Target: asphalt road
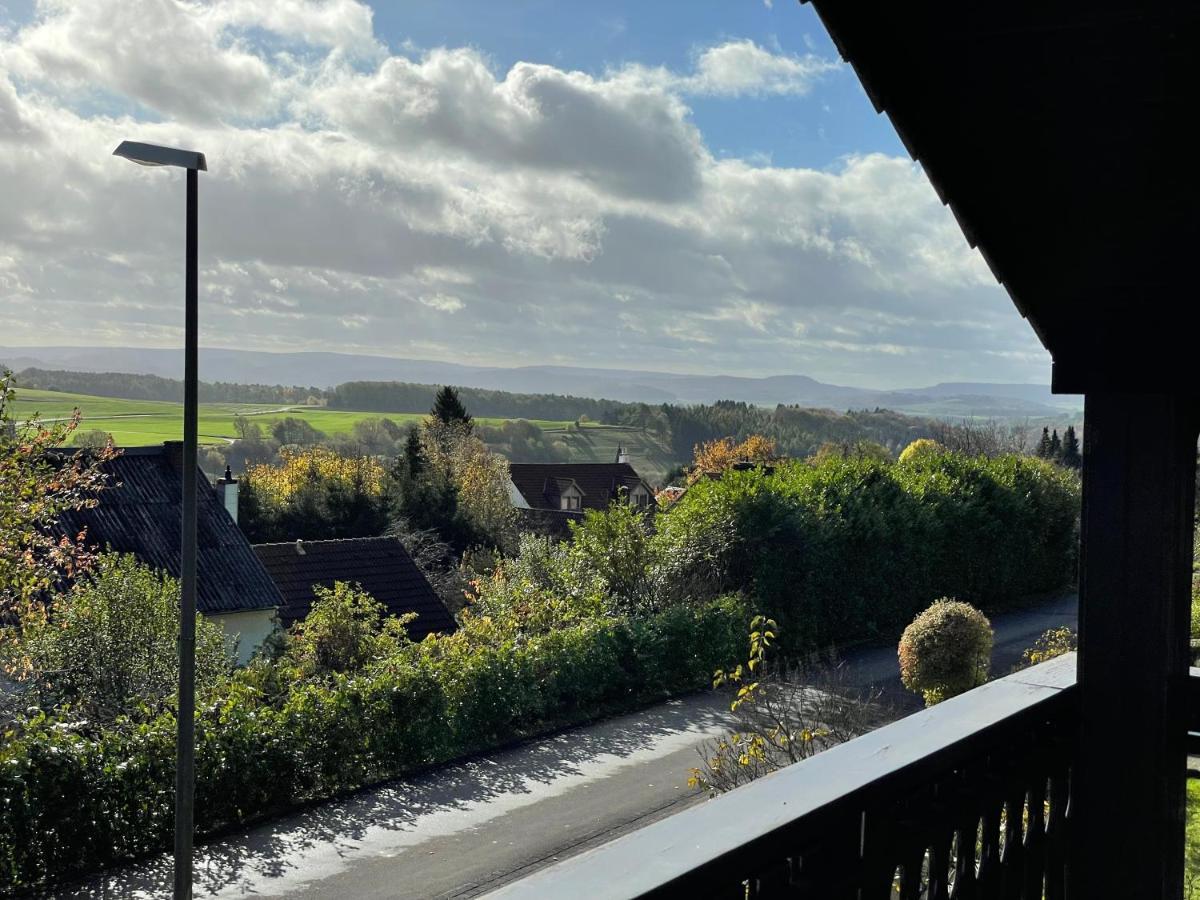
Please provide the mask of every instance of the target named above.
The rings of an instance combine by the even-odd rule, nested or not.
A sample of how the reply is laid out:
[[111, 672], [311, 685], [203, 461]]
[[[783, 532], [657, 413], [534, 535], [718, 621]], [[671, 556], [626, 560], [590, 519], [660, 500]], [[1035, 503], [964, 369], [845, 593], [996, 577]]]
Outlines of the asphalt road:
[[[704, 800], [685, 783], [702, 742], [723, 732], [731, 720], [725, 696], [703, 694], [668, 702], [644, 711], [573, 730], [404, 781], [397, 782], [205, 845], [196, 852], [196, 897], [405, 898], [462, 898], [476, 896], [542, 867]], [[996, 616], [993, 673], [1007, 673], [1034, 639], [1049, 627], [1075, 623], [1075, 596], [1066, 596], [1023, 611]], [[170, 857], [160, 857], [110, 872], [54, 896], [91, 898], [162, 897], [170, 884]], [[859, 650], [845, 657], [853, 683], [878, 685], [899, 713], [921, 704], [900, 688], [895, 652], [891, 646]]]

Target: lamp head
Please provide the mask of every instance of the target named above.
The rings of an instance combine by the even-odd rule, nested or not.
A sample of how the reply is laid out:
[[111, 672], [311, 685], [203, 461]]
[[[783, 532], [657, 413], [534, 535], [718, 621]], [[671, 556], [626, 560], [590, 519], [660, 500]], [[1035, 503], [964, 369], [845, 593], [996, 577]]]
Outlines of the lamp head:
[[113, 155], [125, 158], [140, 165], [149, 166], [173, 166], [203, 171], [207, 171], [206, 159], [203, 153], [172, 148], [151, 144], [129, 141], [123, 141], [114, 151]]

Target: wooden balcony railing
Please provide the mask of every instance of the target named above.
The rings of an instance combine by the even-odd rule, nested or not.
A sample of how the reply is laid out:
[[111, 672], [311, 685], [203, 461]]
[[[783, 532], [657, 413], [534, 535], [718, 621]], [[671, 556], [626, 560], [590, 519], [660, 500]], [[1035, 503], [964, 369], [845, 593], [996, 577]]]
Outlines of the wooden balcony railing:
[[1073, 653], [998, 680], [824, 752], [819, 755], [512, 884], [489, 896], [500, 898], [629, 898], [633, 897], [883, 899], [961, 900], [995, 898], [1062, 899], [1066, 866], [1068, 781], [1077, 731], [1076, 661]]

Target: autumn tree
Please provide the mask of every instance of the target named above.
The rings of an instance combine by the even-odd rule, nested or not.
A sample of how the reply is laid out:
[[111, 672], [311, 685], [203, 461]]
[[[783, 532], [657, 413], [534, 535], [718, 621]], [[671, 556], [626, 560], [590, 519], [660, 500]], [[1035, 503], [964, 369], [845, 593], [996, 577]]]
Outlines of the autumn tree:
[[381, 534], [387, 525], [387, 506], [384, 468], [378, 460], [365, 456], [346, 456], [322, 447], [301, 449], [283, 448], [280, 465], [262, 464], [250, 466], [243, 477], [239, 506], [241, 526], [251, 540], [257, 542], [374, 536]]
[[693, 483], [709, 474], [717, 474], [728, 470], [739, 464], [765, 465], [776, 459], [776, 444], [774, 440], [758, 434], [752, 434], [740, 443], [729, 437], [708, 441], [695, 446], [693, 464], [688, 474], [688, 483]]
[[818, 465], [832, 458], [843, 459], [872, 460], [880, 462], [892, 462], [892, 456], [885, 446], [873, 441], [861, 440], [850, 442], [826, 442], [822, 444], [809, 460], [812, 465]]
[[492, 452], [472, 431], [469, 422], [456, 421], [448, 423], [432, 417], [422, 425], [421, 436], [422, 456], [427, 462], [424, 478], [442, 478], [455, 494], [458, 515], [463, 523], [493, 544], [502, 545], [510, 541], [515, 521], [515, 514], [508, 488], [508, 464], [505, 458]]
[[101, 465], [117, 454], [109, 444], [72, 453], [56, 449], [67, 445], [80, 420], [78, 409], [67, 421], [44, 424], [36, 419], [18, 423], [13, 406], [16, 394], [11, 372], [0, 373], [0, 616], [10, 615], [23, 604], [34, 603], [62, 578], [75, 576], [91, 562], [84, 533], [73, 535], [56, 535], [55, 525], [66, 511], [95, 506], [97, 493], [108, 482]]

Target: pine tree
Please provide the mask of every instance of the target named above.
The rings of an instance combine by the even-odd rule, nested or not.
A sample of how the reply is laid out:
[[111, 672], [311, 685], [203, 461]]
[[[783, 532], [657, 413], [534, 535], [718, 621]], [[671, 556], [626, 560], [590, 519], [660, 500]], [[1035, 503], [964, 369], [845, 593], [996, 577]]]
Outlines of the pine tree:
[[1048, 426], [1043, 428], [1043, 432], [1036, 451], [1037, 458], [1045, 459], [1050, 459], [1052, 456], [1050, 430]]
[[439, 389], [430, 414], [445, 425], [460, 423], [469, 431], [472, 427], [472, 418], [461, 401], [458, 392], [454, 387], [447, 385]]
[[1055, 461], [1060, 461], [1062, 456], [1062, 442], [1056, 428], [1054, 429], [1051, 436], [1050, 451], [1049, 458]]
[[1082, 460], [1079, 442], [1073, 425], [1069, 425], [1064, 433], [1060, 462], [1063, 466], [1076, 469], [1081, 468]]
[[409, 477], [414, 479], [418, 477], [425, 468], [426, 461], [419, 433], [415, 428], [409, 431], [404, 450], [404, 458], [406, 462]]

